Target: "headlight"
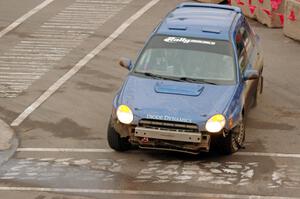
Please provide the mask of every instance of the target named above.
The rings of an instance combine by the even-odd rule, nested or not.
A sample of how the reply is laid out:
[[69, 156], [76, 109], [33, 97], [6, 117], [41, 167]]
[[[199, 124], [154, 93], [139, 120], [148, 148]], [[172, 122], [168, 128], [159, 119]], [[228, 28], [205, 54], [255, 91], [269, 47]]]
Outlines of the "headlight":
[[206, 129], [208, 132], [215, 133], [220, 132], [224, 127], [226, 123], [226, 121], [225, 117], [221, 114], [217, 114], [213, 116], [206, 122]]
[[131, 110], [128, 106], [124, 105], [120, 105], [117, 110], [117, 117], [120, 122], [126, 124], [130, 124], [133, 120], [133, 114]]

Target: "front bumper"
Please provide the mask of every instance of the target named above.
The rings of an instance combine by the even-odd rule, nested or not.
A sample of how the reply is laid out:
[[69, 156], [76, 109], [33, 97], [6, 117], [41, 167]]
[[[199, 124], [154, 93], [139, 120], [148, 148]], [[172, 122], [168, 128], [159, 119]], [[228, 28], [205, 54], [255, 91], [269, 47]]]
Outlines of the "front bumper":
[[160, 129], [155, 129], [139, 127], [136, 127], [134, 136], [140, 138], [147, 138], [164, 140], [168, 140], [185, 142], [196, 143], [201, 143], [202, 139], [202, 134], [200, 133], [192, 133], [186, 132], [182, 133], [182, 132], [171, 131]]
[[174, 151], [178, 151], [188, 153], [197, 154], [201, 152], [208, 152], [210, 149], [211, 136], [206, 132], [186, 132], [174, 129], [170, 130], [161, 128], [146, 128], [142, 126], [129, 125], [125, 125], [121, 123], [117, 120], [113, 120], [110, 125], [119, 133], [121, 137], [127, 137], [130, 143], [144, 149], [152, 149]]
[[146, 128], [136, 127], [134, 136], [132, 140], [133, 142], [138, 144], [140, 148], [149, 149], [167, 150], [172, 151], [177, 151], [195, 154], [197, 154], [202, 151], [208, 152], [210, 147], [210, 135], [204, 135], [200, 132], [196, 133], [180, 132], [169, 131], [165, 130], [151, 129]]

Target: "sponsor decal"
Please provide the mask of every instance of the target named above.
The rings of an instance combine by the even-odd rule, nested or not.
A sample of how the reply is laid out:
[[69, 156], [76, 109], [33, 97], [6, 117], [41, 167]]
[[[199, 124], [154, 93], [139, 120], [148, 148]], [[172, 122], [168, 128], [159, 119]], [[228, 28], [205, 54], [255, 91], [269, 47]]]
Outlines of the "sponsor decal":
[[180, 43], [187, 44], [191, 43], [198, 44], [215, 45], [217, 43], [212, 41], [200, 40], [190, 39], [182, 37], [168, 37], [164, 39], [164, 42], [169, 43]]
[[157, 115], [147, 114], [147, 119], [163, 120], [169, 121], [184, 122], [188, 123], [192, 123], [192, 120], [190, 119], [178, 117], [165, 115]]

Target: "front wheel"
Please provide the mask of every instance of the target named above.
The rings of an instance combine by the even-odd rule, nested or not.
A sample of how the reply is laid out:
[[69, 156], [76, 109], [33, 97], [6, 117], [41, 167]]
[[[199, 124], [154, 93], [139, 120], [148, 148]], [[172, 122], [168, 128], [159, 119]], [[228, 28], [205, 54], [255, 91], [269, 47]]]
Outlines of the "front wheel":
[[131, 145], [127, 138], [121, 138], [119, 134], [116, 132], [114, 128], [109, 125], [108, 127], [107, 134], [107, 138], [109, 146], [113, 149], [117, 151], [125, 151], [130, 149], [131, 147]]
[[221, 144], [220, 152], [227, 155], [230, 154], [237, 152], [241, 147], [242, 149], [245, 139], [245, 125], [244, 118], [239, 125], [230, 131], [228, 135], [224, 138], [221, 139], [221, 141], [220, 146]]

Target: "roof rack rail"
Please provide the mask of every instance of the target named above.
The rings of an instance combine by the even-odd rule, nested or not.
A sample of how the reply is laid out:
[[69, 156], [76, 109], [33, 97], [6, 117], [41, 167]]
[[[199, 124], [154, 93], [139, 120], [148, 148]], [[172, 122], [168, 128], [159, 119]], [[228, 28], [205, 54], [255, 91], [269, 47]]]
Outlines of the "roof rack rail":
[[203, 3], [182, 3], [176, 6], [178, 7], [175, 8], [182, 8], [186, 7], [193, 8], [212, 8], [228, 10], [233, 11], [239, 13], [241, 13], [242, 12], [240, 8], [226, 5], [215, 4]]

